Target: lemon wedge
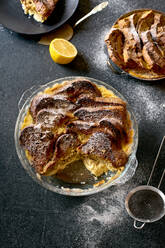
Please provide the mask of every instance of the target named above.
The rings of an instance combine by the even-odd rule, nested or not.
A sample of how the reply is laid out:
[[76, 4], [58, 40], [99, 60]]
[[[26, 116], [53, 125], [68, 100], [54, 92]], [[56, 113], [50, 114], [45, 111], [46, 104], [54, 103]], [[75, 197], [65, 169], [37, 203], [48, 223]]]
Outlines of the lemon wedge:
[[59, 64], [67, 64], [71, 62], [76, 56], [77, 54], [77, 50], [75, 46], [71, 43], [68, 41], [64, 39], [57, 38], [57, 39], [52, 40], [49, 47], [49, 51], [52, 59], [53, 59], [53, 61]]

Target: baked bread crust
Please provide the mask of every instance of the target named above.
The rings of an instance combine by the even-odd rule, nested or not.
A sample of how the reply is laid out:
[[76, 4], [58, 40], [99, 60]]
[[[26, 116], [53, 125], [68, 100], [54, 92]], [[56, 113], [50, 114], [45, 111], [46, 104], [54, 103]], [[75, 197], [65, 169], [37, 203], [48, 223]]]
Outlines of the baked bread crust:
[[92, 134], [87, 142], [79, 147], [80, 152], [83, 156], [87, 156], [90, 159], [101, 159], [110, 162], [115, 167], [120, 167], [124, 166], [128, 159], [126, 155], [122, 150], [118, 148], [114, 142], [113, 143], [110, 135], [109, 137], [109, 134], [102, 132], [96, 132]]
[[20, 136], [20, 143], [26, 151], [28, 151], [31, 157], [31, 162], [35, 168], [39, 173], [42, 173], [43, 166], [48, 163], [48, 162], [51, 158], [53, 156], [53, 152], [54, 144], [55, 141], [53, 133], [47, 130], [46, 131], [42, 130], [40, 126], [34, 125], [30, 125], [32, 126], [28, 126], [23, 129]]
[[[30, 157], [31, 162], [35, 168], [37, 172], [43, 175], [53, 175], [59, 172], [72, 162], [76, 160], [83, 160], [85, 165], [90, 172], [96, 176], [100, 176], [104, 172], [110, 169], [116, 170], [120, 167], [124, 166], [128, 158], [128, 154], [123, 149], [122, 144], [128, 144], [128, 138], [131, 126], [128, 127], [128, 115], [125, 102], [116, 96], [104, 97], [99, 89], [95, 84], [88, 80], [81, 80], [68, 81], [51, 90], [51, 94], [40, 93], [33, 98], [28, 112], [32, 119], [33, 124], [26, 125], [21, 132], [20, 137], [20, 143]], [[97, 151], [105, 146], [106, 148], [106, 153], [102, 152], [103, 156]], [[93, 149], [91, 146], [92, 142], [96, 143]], [[97, 166], [99, 160], [101, 165]], [[92, 163], [93, 167], [88, 166]], [[89, 152], [90, 156], [88, 157]]]
[[20, 0], [22, 5], [23, 11], [24, 9], [25, 14], [33, 15], [34, 19], [39, 22], [43, 22], [47, 20], [47, 18], [51, 15], [55, 8], [57, 3], [60, 0]]
[[119, 67], [132, 75], [142, 78], [150, 79], [155, 78], [160, 78], [165, 76], [165, 15], [156, 11], [152, 10], [139, 10], [131, 13], [120, 18], [112, 27], [108, 35], [106, 36], [105, 41], [107, 45], [108, 51], [109, 56], [113, 62], [119, 66]]

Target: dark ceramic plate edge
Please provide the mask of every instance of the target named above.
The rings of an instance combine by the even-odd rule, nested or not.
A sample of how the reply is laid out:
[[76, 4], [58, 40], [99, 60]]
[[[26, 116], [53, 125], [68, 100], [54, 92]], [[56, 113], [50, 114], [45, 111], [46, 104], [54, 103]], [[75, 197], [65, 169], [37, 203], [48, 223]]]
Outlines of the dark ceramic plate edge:
[[[51, 26], [53, 27], [51, 28], [47, 31], [39, 32], [22, 32], [18, 30], [13, 28], [9, 28], [8, 25], [7, 25], [2, 21], [4, 20], [0, 20], [0, 25], [1, 25], [5, 28], [16, 33], [23, 35], [32, 35], [30, 36], [40, 35], [44, 34], [49, 33], [54, 30], [58, 28], [64, 24], [72, 17], [76, 10], [78, 6], [79, 2], [79, 0], [75, 0], [77, 1], [75, 7], [69, 16], [57, 24]], [[28, 15], [26, 15], [27, 17], [28, 19]], [[29, 17], [32, 18], [34, 17]]]

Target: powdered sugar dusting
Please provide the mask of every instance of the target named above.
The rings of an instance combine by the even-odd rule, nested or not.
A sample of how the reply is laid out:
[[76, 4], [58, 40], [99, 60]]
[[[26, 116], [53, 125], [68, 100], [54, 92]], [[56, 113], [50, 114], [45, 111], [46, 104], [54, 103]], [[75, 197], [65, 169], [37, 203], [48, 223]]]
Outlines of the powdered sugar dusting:
[[76, 215], [76, 222], [79, 223], [81, 238], [83, 241], [83, 248], [102, 247], [99, 246], [104, 238], [104, 234], [105, 230], [111, 233], [113, 230], [120, 227], [128, 216], [125, 209], [125, 199], [128, 192], [133, 188], [137, 186], [137, 184], [143, 183], [146, 181], [146, 177], [143, 173], [139, 172], [138, 181], [132, 182], [131, 187], [127, 184], [120, 186], [116, 186], [113, 188], [108, 189], [100, 193], [90, 197], [86, 202], [84, 202], [78, 207]]
[[136, 113], [136, 116], [138, 120], [144, 119], [144, 118], [150, 121], [154, 121], [157, 122], [161, 119], [162, 111], [164, 110], [165, 104], [165, 97], [163, 101], [162, 98], [160, 103], [159, 98], [155, 93], [154, 95], [154, 88], [152, 92], [152, 90], [148, 85], [144, 86], [140, 85], [136, 85], [134, 88], [135, 96], [134, 95], [134, 100], [137, 101], [136, 107], [139, 108], [138, 111], [139, 114]]
[[98, 36], [96, 41], [95, 39], [95, 45], [92, 50], [91, 53], [92, 51], [92, 57], [93, 61], [92, 62], [95, 66], [97, 68], [100, 70], [106, 70], [107, 68], [107, 59], [108, 57], [106, 53], [105, 55], [104, 48], [105, 44], [104, 39], [107, 33], [107, 29], [104, 29], [101, 33], [100, 31], [99, 38]]
[[113, 8], [113, 13], [119, 13], [119, 12], [123, 13], [121, 12], [125, 13], [127, 9], [127, 11], [128, 13], [131, 9], [130, 5], [129, 7], [129, 2], [124, 0], [111, 0], [111, 4], [108, 4], [114, 7]]
[[0, 24], [0, 32], [4, 31], [4, 27]]
[[[124, 200], [126, 195], [126, 191], [124, 188], [120, 187], [121, 188], [115, 187], [115, 190], [107, 190], [88, 199], [88, 201], [84, 203], [79, 207], [77, 215], [77, 221], [80, 223], [81, 227], [81, 236], [83, 236], [83, 240], [85, 240], [84, 247], [97, 247], [98, 243], [100, 242], [101, 236], [104, 232], [105, 228], [112, 229], [117, 226], [120, 225], [125, 215], [125, 212], [123, 211], [124, 205]], [[94, 228], [96, 224], [100, 228]]]
[[[96, 199], [92, 198], [88, 203], [88, 205], [85, 205], [87, 204], [82, 205], [81, 211], [79, 217], [79, 221], [92, 222], [95, 220], [96, 220], [102, 225], [110, 225], [115, 224], [116, 226], [116, 222], [118, 222], [119, 217], [122, 211], [122, 209], [124, 202], [124, 197], [125, 193], [124, 190], [120, 189], [119, 189], [114, 192], [113, 193], [112, 191], [110, 196], [109, 191], [106, 191], [100, 195], [97, 196], [99, 204], [99, 209], [95, 208], [95, 204]], [[81, 213], [85, 212], [84, 213], [84, 214]]]

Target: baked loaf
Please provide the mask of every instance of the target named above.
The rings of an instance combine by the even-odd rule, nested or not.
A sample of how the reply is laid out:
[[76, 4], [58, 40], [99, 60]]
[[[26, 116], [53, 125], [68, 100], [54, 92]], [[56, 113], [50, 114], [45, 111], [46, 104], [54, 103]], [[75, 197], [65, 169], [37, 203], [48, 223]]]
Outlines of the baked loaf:
[[36, 21], [41, 22], [42, 22], [46, 21], [49, 16], [51, 15], [55, 8], [58, 1], [59, 0], [20, 0], [25, 14], [29, 14], [30, 16], [32, 15]]
[[113, 62], [121, 68], [134, 76], [147, 79], [158, 78], [165, 76], [165, 15], [156, 11], [152, 10], [141, 10], [132, 12], [133, 13], [129, 15], [125, 15], [125, 17], [121, 17], [112, 27], [105, 39], [107, 45], [109, 56]]
[[[129, 154], [123, 147], [129, 144], [129, 140], [131, 131], [131, 124], [126, 107], [126, 103], [109, 91], [104, 88], [105, 87], [100, 88], [90, 81], [85, 79], [78, 79], [80, 80], [68, 81], [54, 87], [50, 88], [45, 92], [41, 92], [32, 99], [29, 110], [25, 118], [20, 136], [20, 143], [26, 151], [28, 158], [39, 174], [46, 175], [53, 175], [59, 172], [72, 162], [76, 160], [83, 160], [86, 167], [94, 176], [99, 176], [109, 170], [117, 170], [126, 164]], [[111, 95], [105, 97], [101, 90], [103, 89]], [[28, 117], [31, 121], [27, 123]]]

